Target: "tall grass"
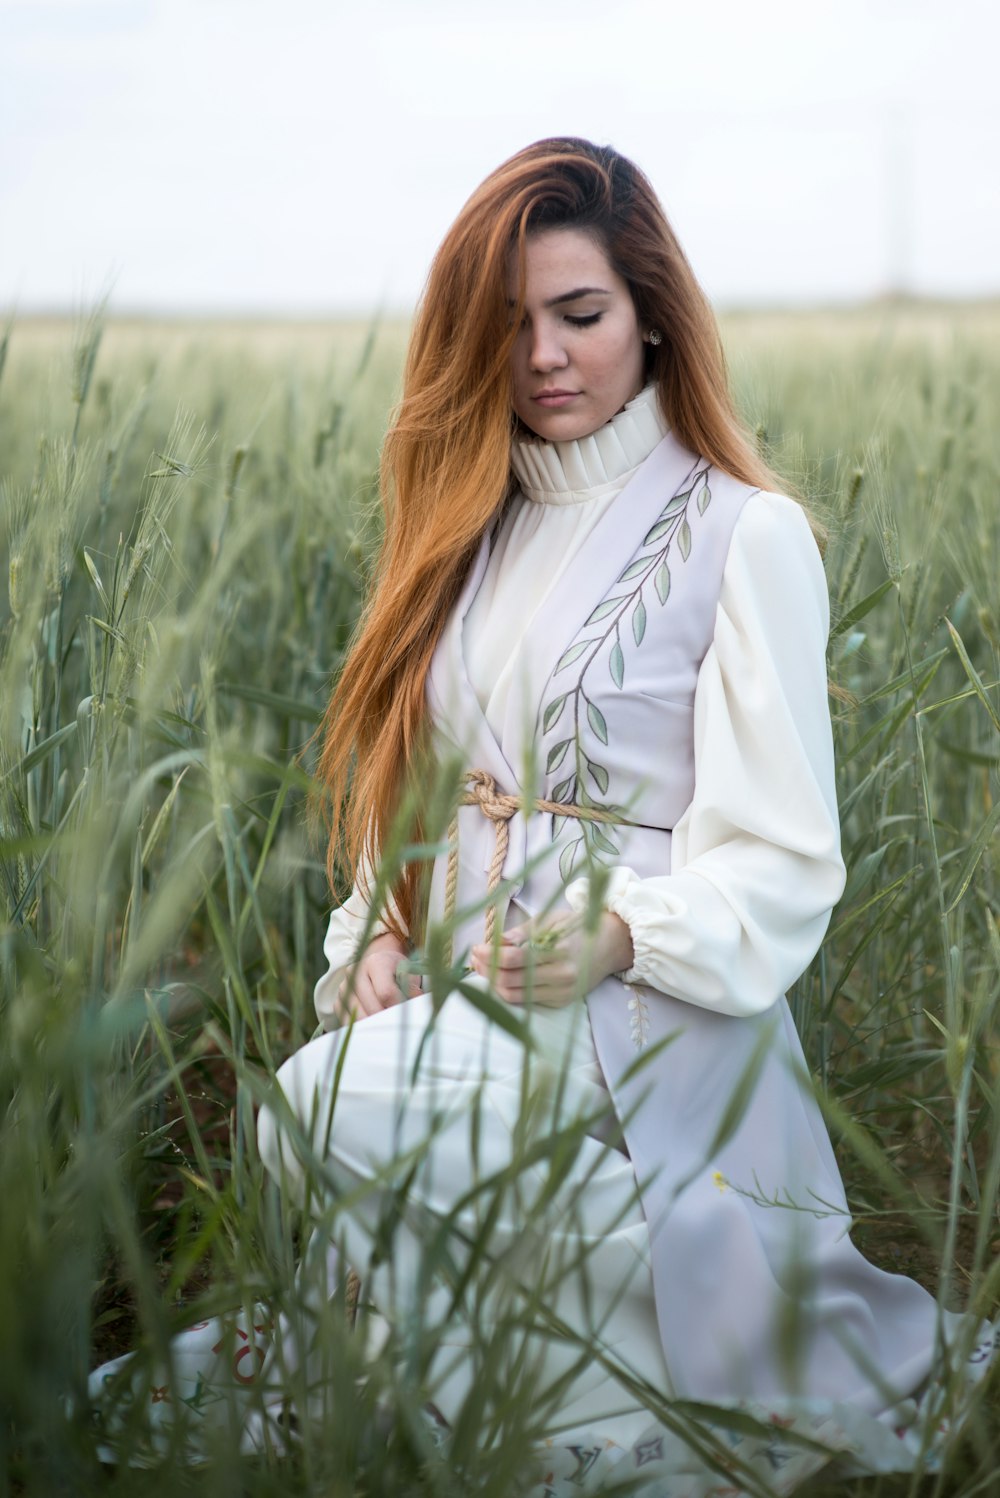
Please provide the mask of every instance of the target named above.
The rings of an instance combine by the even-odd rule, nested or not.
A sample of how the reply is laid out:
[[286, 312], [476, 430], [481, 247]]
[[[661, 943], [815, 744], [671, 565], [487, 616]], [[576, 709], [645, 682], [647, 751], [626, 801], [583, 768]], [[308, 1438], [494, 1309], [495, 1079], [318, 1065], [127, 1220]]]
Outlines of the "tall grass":
[[[341, 1312], [296, 1271], [308, 1224], [264, 1183], [252, 1117], [277, 1063], [309, 1036], [328, 896], [321, 854], [304, 825], [310, 735], [354, 621], [375, 534], [374, 481], [378, 442], [397, 376], [400, 340], [394, 331], [331, 338], [327, 355], [247, 335], [128, 338], [98, 315], [82, 324], [61, 356], [15, 325], [0, 361], [0, 478], [8, 582], [0, 661], [0, 874], [3, 892], [0, 1195], [0, 1492], [514, 1492], [524, 1471], [495, 1457], [538, 1419], [526, 1380], [520, 1399], [497, 1395], [510, 1373], [482, 1346], [484, 1407], [499, 1436], [490, 1457], [466, 1434], [458, 1476], [439, 1464], [419, 1412], [430, 1331], [406, 1349], [391, 1343], [359, 1393], [360, 1353]], [[795, 1015], [842, 1158], [862, 1245], [878, 1263], [917, 1275], [949, 1304], [997, 1311], [1000, 942], [995, 918], [1000, 629], [994, 561], [1000, 552], [1000, 356], [972, 331], [943, 345], [891, 313], [847, 337], [799, 323], [733, 324], [728, 333], [740, 398], [770, 458], [795, 476], [828, 520], [834, 621], [830, 660], [848, 886], [821, 954], [791, 995]], [[167, 1469], [99, 1475], [95, 1433], [82, 1416], [86, 1372], [95, 1360], [137, 1344], [152, 1366], [172, 1331], [215, 1309], [264, 1302], [315, 1327], [332, 1410], [321, 1441], [307, 1429], [294, 1460], [247, 1462], [221, 1434], [207, 1475]], [[998, 1465], [1000, 1437], [986, 1414], [927, 1491], [972, 1496]], [[910, 1478], [842, 1490], [909, 1493]], [[443, 960], [432, 955], [432, 980], [446, 983]]]

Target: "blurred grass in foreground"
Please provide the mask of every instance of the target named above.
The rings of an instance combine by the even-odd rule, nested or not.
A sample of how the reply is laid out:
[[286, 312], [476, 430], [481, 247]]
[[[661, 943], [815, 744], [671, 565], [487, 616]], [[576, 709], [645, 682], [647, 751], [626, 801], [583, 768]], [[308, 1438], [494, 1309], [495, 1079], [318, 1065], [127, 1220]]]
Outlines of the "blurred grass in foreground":
[[[353, 1391], [360, 1355], [333, 1311], [324, 1321], [330, 1365], [352, 1414], [281, 1466], [240, 1461], [223, 1442], [208, 1474], [100, 1472], [86, 1423], [67, 1424], [61, 1396], [79, 1393], [92, 1363], [138, 1343], [161, 1351], [170, 1332], [215, 1309], [266, 1300], [295, 1312], [302, 1221], [263, 1184], [252, 1115], [276, 1063], [309, 1036], [327, 904], [322, 854], [303, 826], [309, 739], [353, 623], [377, 525], [374, 492], [378, 444], [397, 383], [403, 328], [109, 325], [96, 318], [77, 327], [26, 323], [8, 328], [0, 370], [0, 511], [8, 580], [0, 660], [0, 830], [1, 916], [0, 1359], [0, 1492], [512, 1492], [518, 1475], [470, 1452], [465, 1487], [441, 1485], [414, 1416], [417, 1395], [388, 1349], [363, 1400]], [[862, 314], [731, 318], [724, 328], [741, 403], [769, 456], [813, 500], [832, 530], [827, 560], [834, 614], [831, 661], [848, 886], [822, 953], [792, 994], [793, 1009], [835, 1133], [863, 1248], [882, 1266], [915, 1274], [951, 1304], [995, 1314], [1000, 1296], [997, 846], [1000, 626], [995, 560], [1000, 553], [1000, 318], [887, 307]], [[983, 1414], [942, 1479], [858, 1481], [840, 1491], [870, 1494], [986, 1492], [1000, 1461], [997, 1422]], [[503, 1406], [511, 1430], [531, 1426], [528, 1396]], [[397, 1411], [397, 1439], [380, 1434], [378, 1397]]]

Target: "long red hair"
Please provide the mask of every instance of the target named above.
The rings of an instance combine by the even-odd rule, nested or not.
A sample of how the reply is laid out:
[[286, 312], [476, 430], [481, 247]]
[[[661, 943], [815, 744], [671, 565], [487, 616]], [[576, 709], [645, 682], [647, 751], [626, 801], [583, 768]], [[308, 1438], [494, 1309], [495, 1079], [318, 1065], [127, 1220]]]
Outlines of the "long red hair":
[[[381, 493], [385, 524], [374, 584], [325, 714], [319, 772], [331, 799], [330, 876], [340, 864], [365, 879], [426, 744], [425, 686], [430, 660], [482, 537], [502, 507], [510, 489], [509, 451], [513, 427], [509, 362], [522, 313], [507, 302], [511, 253], [520, 263], [519, 298], [524, 298], [523, 247], [531, 231], [570, 226], [593, 234], [630, 288], [641, 328], [659, 328], [663, 342], [648, 351], [648, 378], [656, 382], [663, 416], [683, 445], [737, 478], [763, 489], [782, 487], [758, 455], [734, 412], [715, 318], [646, 176], [614, 149], [569, 137], [544, 140], [523, 149], [489, 175], [466, 203], [437, 251], [416, 316], [405, 367], [402, 399], [381, 453]], [[419, 932], [421, 869], [405, 867], [391, 890], [396, 909], [385, 916], [400, 937]]]

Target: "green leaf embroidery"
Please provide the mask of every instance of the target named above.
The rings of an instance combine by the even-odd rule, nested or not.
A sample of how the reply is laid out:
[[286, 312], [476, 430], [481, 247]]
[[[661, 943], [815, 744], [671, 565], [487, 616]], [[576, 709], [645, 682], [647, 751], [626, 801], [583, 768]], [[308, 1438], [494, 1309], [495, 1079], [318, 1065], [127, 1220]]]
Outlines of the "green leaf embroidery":
[[567, 884], [572, 876], [577, 853], [582, 843], [582, 837], [565, 845], [562, 850], [559, 857], [559, 870], [562, 881]]
[[592, 840], [596, 848], [605, 853], [616, 857], [619, 853], [619, 847], [597, 826], [593, 824], [591, 834]]
[[568, 648], [562, 655], [557, 663], [554, 674], [559, 672], [577, 660], [587, 647], [589, 642], [583, 641], [575, 644]]
[[690, 489], [672, 498], [663, 511], [658, 519], [644, 537], [643, 546], [648, 546], [666, 535], [671, 529], [678, 513], [685, 508], [690, 497]]
[[592, 761], [588, 758], [586, 762], [588, 770], [597, 785], [600, 792], [603, 795], [607, 794], [609, 783], [609, 775], [607, 769], [603, 766]]
[[646, 610], [640, 595], [633, 611], [632, 618], [633, 635], [637, 646], [641, 644], [646, 629]]
[[563, 693], [546, 706], [543, 717], [543, 731], [548, 732], [558, 720], [561, 715], [569, 693]]
[[607, 617], [616, 610], [624, 600], [619, 597], [605, 600], [594, 609], [585, 622], [587, 626], [597, 622]]
[[608, 745], [608, 734], [606, 721], [601, 711], [594, 703], [587, 701], [587, 717], [593, 731], [603, 744]]
[[[588, 697], [583, 682], [605, 645], [611, 645], [607, 666], [616, 688], [624, 689], [625, 661], [620, 632], [622, 617], [629, 610], [635, 647], [643, 644], [648, 622], [645, 588], [653, 568], [653, 585], [662, 608], [671, 593], [670, 548], [675, 542], [683, 562], [687, 562], [694, 539], [688, 517], [690, 503], [696, 503], [699, 515], [704, 515], [713, 498], [707, 478], [712, 468], [708, 464], [692, 477], [688, 486], [671, 497], [645, 536], [641, 550], [618, 576], [617, 585], [630, 584], [613, 597], [602, 599], [588, 616], [584, 626], [600, 625], [586, 638], [571, 644], [558, 659], [552, 675], [562, 672], [588, 652], [572, 686], [543, 707], [542, 732], [549, 733], [564, 717], [567, 702], [572, 704], [572, 731], [548, 751], [546, 773], [550, 775], [561, 767], [572, 745], [575, 770], [557, 783], [551, 793], [554, 802], [600, 807], [616, 817], [626, 819], [625, 810], [608, 804], [609, 770], [589, 757], [580, 739], [581, 705], [586, 708], [586, 722], [595, 739], [608, 746], [610, 733], [604, 714]], [[571, 878], [583, 853], [595, 849], [612, 858], [620, 854], [614, 840], [596, 824], [585, 823], [560, 852], [559, 869], [564, 882]], [[568, 831], [566, 817], [555, 812], [552, 818], [552, 838]], [[584, 782], [585, 775], [603, 799], [593, 799]]]
[[572, 740], [568, 738], [561, 741], [550, 749], [547, 759], [546, 768], [546, 773], [550, 774], [559, 767], [565, 757], [568, 748]]

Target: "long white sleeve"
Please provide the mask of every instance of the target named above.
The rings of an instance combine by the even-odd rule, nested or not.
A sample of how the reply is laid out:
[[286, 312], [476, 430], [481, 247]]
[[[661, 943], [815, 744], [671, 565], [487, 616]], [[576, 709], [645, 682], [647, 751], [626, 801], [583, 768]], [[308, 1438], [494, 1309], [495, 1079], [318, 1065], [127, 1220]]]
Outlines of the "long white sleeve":
[[[825, 664], [829, 614], [827, 587], [820, 558], [801, 507], [784, 497], [760, 493], [748, 501], [735, 528], [725, 569], [712, 644], [701, 667], [696, 690], [694, 722], [696, 784], [693, 799], [673, 831], [671, 874], [642, 878], [624, 866], [613, 869], [603, 904], [629, 924], [634, 948], [634, 965], [623, 978], [728, 1015], [749, 1015], [766, 1009], [795, 981], [818, 950], [843, 883]], [[586, 879], [570, 884], [566, 898], [575, 910], [586, 906]]]
[[[328, 1031], [340, 1024], [334, 1009], [340, 985], [348, 969], [357, 958], [360, 942], [369, 918], [369, 902], [356, 885], [345, 903], [332, 911], [324, 941], [323, 951], [329, 967], [314, 986], [314, 1004], [320, 1024]], [[389, 930], [384, 920], [376, 919], [369, 934], [371, 938]]]

